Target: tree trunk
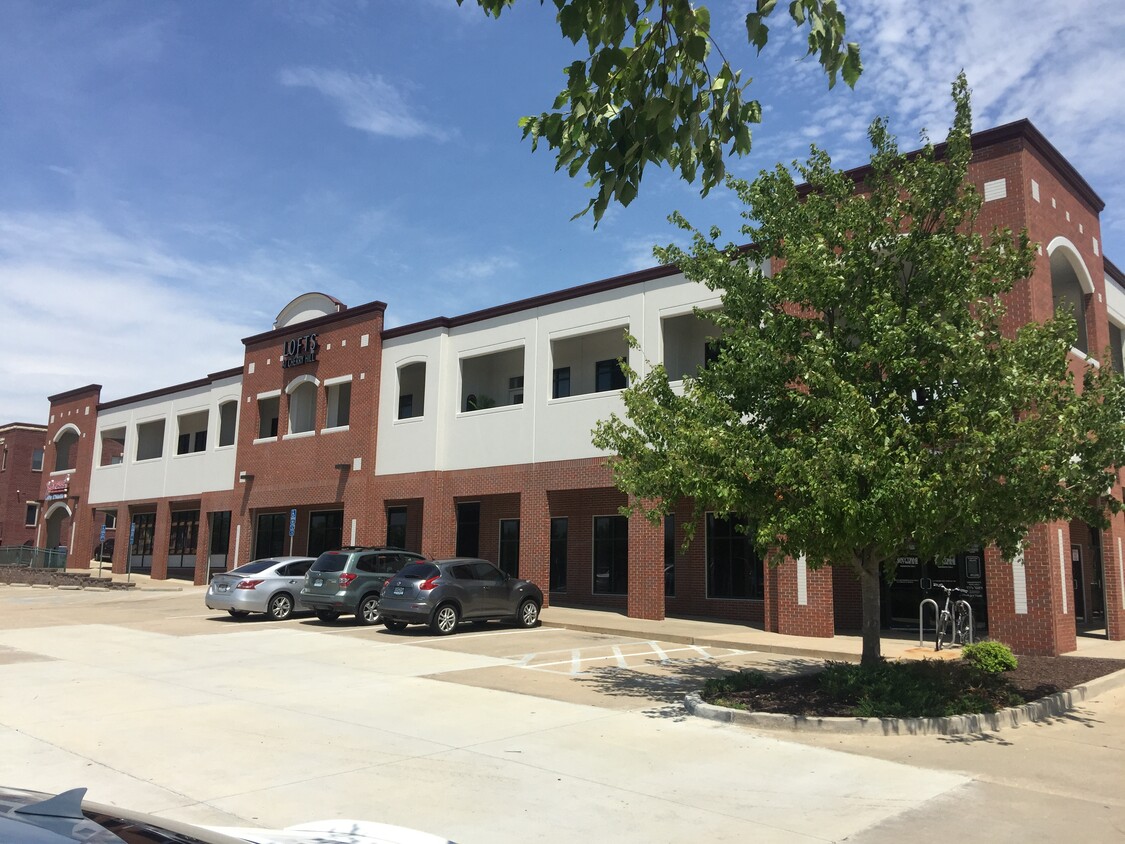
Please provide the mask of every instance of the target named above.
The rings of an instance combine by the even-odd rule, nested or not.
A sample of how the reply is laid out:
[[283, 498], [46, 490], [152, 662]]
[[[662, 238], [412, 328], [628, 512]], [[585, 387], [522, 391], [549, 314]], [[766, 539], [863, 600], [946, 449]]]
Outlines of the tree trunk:
[[856, 557], [853, 563], [859, 575], [861, 587], [862, 623], [862, 650], [861, 665], [871, 665], [879, 662], [881, 658], [881, 618], [880, 563], [865, 555]]

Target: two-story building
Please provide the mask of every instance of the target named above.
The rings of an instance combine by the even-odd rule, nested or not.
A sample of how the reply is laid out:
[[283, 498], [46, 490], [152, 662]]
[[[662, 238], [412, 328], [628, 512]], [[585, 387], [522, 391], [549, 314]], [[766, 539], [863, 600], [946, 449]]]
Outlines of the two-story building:
[[[704, 314], [720, 306], [718, 295], [666, 265], [466, 314], [385, 329], [383, 301], [349, 307], [326, 294], [307, 293], [287, 304], [267, 331], [244, 339], [243, 367], [137, 396], [102, 403], [97, 384], [52, 396], [37, 538], [39, 545], [70, 544], [73, 564], [107, 531], [117, 534], [112, 567], [205, 581], [210, 571], [281, 553], [315, 554], [340, 545], [384, 543], [434, 555], [481, 556], [540, 584], [551, 603], [610, 608], [647, 618], [681, 615], [745, 621], [782, 633], [824, 636], [859, 626], [859, 586], [848, 570], [809, 570], [798, 560], [767, 569], [727, 514], [709, 514], [686, 552], [681, 548], [690, 507], [681, 505], [660, 525], [620, 514], [627, 497], [614, 487], [605, 456], [590, 444], [596, 421], [623, 411], [621, 358], [639, 373], [661, 362], [675, 381], [705, 365], [715, 330]], [[969, 176], [985, 198], [980, 224], [1026, 228], [1040, 246], [1035, 272], [1009, 296], [1011, 326], [1049, 318], [1061, 301], [1074, 305], [1079, 321], [1071, 367], [1121, 366], [1125, 278], [1101, 253], [1099, 215], [1104, 205], [1087, 183], [1029, 122], [1023, 121], [976, 134]], [[920, 576], [960, 583], [968, 589], [991, 633], [1024, 653], [1073, 651], [1078, 626], [1104, 627], [1111, 639], [1125, 638], [1125, 518], [1119, 516], [1107, 532], [1076, 523], [1036, 526], [1022, 561], [1002, 561], [993, 549], [968, 549], [955, 559], [930, 563], [903, 558], [898, 582], [886, 586], [886, 625], [916, 623]]]

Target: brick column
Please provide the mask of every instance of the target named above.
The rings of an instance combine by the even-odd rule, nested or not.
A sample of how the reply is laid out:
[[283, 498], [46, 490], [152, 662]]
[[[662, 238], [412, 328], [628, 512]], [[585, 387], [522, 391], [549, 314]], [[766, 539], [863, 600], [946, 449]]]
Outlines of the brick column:
[[535, 583], [541, 588], [544, 598], [543, 602], [546, 607], [549, 601], [550, 533], [550, 513], [548, 500], [545, 490], [541, 487], [522, 490], [520, 497], [520, 576]]
[[196, 545], [197, 551], [193, 581], [195, 585], [203, 585], [208, 582], [211, 535], [211, 523], [210, 514], [201, 503], [199, 514], [199, 526]]
[[1109, 529], [1103, 532], [1103, 585], [1105, 592], [1107, 635], [1108, 639], [1116, 641], [1125, 640], [1125, 514], [1119, 514], [1111, 518]]
[[1017, 654], [1042, 655], [1058, 655], [1076, 650], [1076, 629], [1070, 549], [1070, 532], [1068, 522], [1054, 522], [1035, 526], [1029, 531], [1024, 550], [1022, 563], [1003, 560], [994, 548], [986, 551], [986, 570], [990, 637], [1009, 645]]
[[151, 564], [151, 578], [160, 580], [167, 579], [168, 559], [168, 549], [170, 538], [170, 505], [165, 499], [157, 502], [153, 541], [153, 549]]
[[663, 524], [653, 524], [639, 514], [632, 514], [628, 521], [628, 578], [627, 617], [655, 620], [663, 620], [665, 615], [663, 567], [664, 553], [664, 535]]
[[456, 507], [453, 498], [445, 493], [444, 485], [439, 482], [434, 484], [431, 490], [424, 498], [422, 541], [422, 553], [434, 558], [453, 556], [456, 548]]
[[811, 569], [803, 561], [786, 558], [782, 563], [772, 568], [775, 596], [773, 626], [767, 629], [780, 634], [800, 636], [830, 638], [834, 636], [833, 583], [831, 566], [824, 566], [816, 570]]

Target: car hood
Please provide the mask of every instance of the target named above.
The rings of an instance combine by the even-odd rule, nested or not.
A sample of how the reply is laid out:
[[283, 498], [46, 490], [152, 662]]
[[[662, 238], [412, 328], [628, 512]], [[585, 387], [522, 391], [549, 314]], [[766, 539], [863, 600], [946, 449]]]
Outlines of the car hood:
[[207, 827], [214, 831], [255, 844], [453, 844], [448, 839], [427, 833], [399, 826], [368, 821], [338, 819], [309, 822], [277, 830], [231, 827]]

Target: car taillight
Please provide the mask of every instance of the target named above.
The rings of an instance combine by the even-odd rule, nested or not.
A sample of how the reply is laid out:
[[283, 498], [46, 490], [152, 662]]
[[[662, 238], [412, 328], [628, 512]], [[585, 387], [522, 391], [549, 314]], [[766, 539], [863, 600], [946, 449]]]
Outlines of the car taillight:
[[440, 577], [440, 575], [436, 575], [422, 582], [418, 587], [420, 591], [429, 591], [435, 588]]
[[258, 585], [264, 581], [260, 579], [255, 580], [253, 579], [245, 579], [236, 584], [236, 589], [253, 589]]
[[357, 575], [353, 573], [340, 573], [338, 580], [339, 588], [344, 589], [348, 587], [352, 581], [356, 579]]

